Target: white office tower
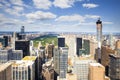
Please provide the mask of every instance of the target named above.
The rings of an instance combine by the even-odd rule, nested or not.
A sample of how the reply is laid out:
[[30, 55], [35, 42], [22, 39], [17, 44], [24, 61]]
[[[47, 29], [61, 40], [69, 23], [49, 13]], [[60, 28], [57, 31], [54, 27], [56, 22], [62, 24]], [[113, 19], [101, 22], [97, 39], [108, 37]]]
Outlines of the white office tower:
[[59, 64], [59, 78], [62, 79], [66, 78], [67, 69], [68, 63], [68, 48], [66, 47], [61, 47], [60, 46], [59, 51], [60, 55], [59, 53], [60, 57], [59, 55], [60, 58], [59, 61], [60, 59]]
[[76, 49], [76, 35], [68, 34], [70, 35], [65, 35], [65, 40], [66, 38], [65, 42], [66, 44], [69, 48], [68, 52], [68, 56], [72, 58], [75, 56], [77, 56], [76, 53], [77, 52]]
[[53, 56], [54, 62], [54, 69], [57, 74], [59, 74], [59, 52], [58, 48], [54, 48], [54, 58]]
[[13, 62], [12, 67], [12, 80], [35, 80], [35, 65], [33, 61], [26, 61], [21, 60]]
[[77, 76], [77, 80], [88, 80], [88, 79], [89, 75], [88, 77], [89, 73], [89, 63], [92, 63], [96, 61], [92, 60], [76, 60], [74, 63], [74, 72]]
[[31, 39], [30, 44], [30, 55], [33, 55], [34, 54], [33, 47], [33, 41]]
[[38, 45], [38, 49], [39, 51], [41, 46], [42, 47], [41, 41], [39, 41]]
[[15, 44], [16, 36], [16, 32], [14, 32], [13, 35], [11, 42], [11, 46], [14, 51], [15, 49]]

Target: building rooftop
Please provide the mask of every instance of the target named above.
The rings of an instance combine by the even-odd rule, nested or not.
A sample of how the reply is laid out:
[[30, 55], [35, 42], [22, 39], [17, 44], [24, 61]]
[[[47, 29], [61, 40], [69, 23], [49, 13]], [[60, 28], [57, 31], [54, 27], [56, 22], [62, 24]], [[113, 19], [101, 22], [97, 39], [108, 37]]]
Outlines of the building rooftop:
[[12, 64], [10, 63], [6, 63], [4, 64], [0, 64], [0, 72], [4, 70], [9, 66]]
[[116, 54], [111, 54], [108, 56], [115, 58], [116, 59], [120, 59], [120, 55]]
[[92, 62], [97, 62], [94, 60], [78, 60], [74, 63], [79, 64], [84, 64]]
[[67, 74], [66, 76], [67, 80], [77, 80], [77, 75], [75, 74]]
[[12, 65], [12, 66], [16, 67], [19, 66], [23, 67], [22, 66], [26, 67], [33, 64], [35, 62], [29, 61], [17, 60], [13, 62]]
[[30, 60], [35, 61], [37, 57], [38, 56], [26, 56], [21, 60]]
[[99, 63], [90, 63], [91, 66], [102, 67], [104, 67]]

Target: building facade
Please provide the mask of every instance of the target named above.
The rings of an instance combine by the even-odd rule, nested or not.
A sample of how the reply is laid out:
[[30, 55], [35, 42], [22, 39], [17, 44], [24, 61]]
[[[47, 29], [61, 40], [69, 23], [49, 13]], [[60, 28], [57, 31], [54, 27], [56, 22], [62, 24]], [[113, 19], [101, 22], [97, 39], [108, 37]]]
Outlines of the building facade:
[[61, 36], [58, 36], [58, 47], [65, 47], [65, 38]]
[[12, 49], [4, 49], [0, 50], [0, 63], [5, 63], [9, 60], [11, 60], [12, 54]]
[[97, 54], [98, 58], [97, 61], [101, 63], [101, 50], [102, 38], [102, 21], [100, 21], [100, 19], [96, 22], [97, 30], [97, 37], [98, 45], [98, 49], [96, 50], [98, 50], [96, 54]]
[[29, 48], [30, 42], [27, 40], [18, 40], [16, 41], [15, 42], [15, 50], [23, 50], [23, 57], [31, 55], [30, 54], [30, 50], [29, 52], [30, 49]]
[[67, 69], [68, 63], [68, 48], [64, 47], [60, 47], [59, 50], [59, 55], [60, 53], [59, 58], [59, 78], [66, 78]]
[[110, 57], [110, 63], [109, 67], [110, 66], [109, 68], [110, 70], [109, 69], [110, 73], [109, 75], [111, 80], [120, 80], [120, 56], [118, 55], [111, 54]]
[[11, 63], [6, 63], [4, 64], [0, 64], [0, 80], [12, 80], [12, 75], [11, 72], [12, 74]]
[[105, 67], [103, 66], [99, 63], [90, 63], [90, 68], [89, 72], [90, 70], [89, 75], [89, 80], [105, 80]]
[[76, 38], [76, 53], [79, 57], [79, 49], [82, 49], [82, 38]]
[[89, 63], [92, 63], [96, 61], [93, 60], [76, 60], [74, 63], [74, 72], [77, 76], [77, 80], [88, 80], [89, 78], [88, 79], [89, 75], [88, 77], [89, 73]]
[[23, 57], [23, 51], [21, 50], [12, 50], [12, 53], [11, 60], [21, 60]]
[[12, 80], [35, 80], [35, 66], [34, 62], [30, 61], [17, 60], [19, 61], [14, 61], [12, 64]]

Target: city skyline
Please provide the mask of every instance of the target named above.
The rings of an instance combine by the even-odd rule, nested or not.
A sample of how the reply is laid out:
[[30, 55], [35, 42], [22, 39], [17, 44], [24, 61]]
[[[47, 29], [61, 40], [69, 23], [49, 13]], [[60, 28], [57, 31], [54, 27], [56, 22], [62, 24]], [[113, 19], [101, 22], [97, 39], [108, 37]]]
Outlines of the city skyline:
[[32, 31], [51, 32], [92, 32], [96, 32], [96, 23], [95, 23], [98, 19], [100, 17], [103, 23], [103, 32], [119, 32], [120, 29], [119, 24], [120, 21], [119, 18], [120, 11], [119, 10], [120, 4], [119, 6], [120, 1], [118, 0], [95, 0], [0, 0], [0, 31], [20, 31], [21, 26], [25, 26], [25, 31]]

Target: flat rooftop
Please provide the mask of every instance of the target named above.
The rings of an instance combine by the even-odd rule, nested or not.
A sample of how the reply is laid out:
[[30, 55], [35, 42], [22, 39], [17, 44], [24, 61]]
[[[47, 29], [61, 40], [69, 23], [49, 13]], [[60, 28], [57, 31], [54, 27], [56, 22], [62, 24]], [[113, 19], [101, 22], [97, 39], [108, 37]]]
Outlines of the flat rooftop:
[[17, 60], [13, 62], [12, 65], [12, 66], [16, 67], [20, 66], [18, 67], [26, 67], [35, 63], [31, 61], [29, 61]]
[[9, 66], [12, 64], [10, 63], [3, 63], [5, 64], [0, 64], [0, 72], [4, 70]]
[[37, 57], [38, 56], [26, 56], [21, 60], [30, 60], [35, 61]]

